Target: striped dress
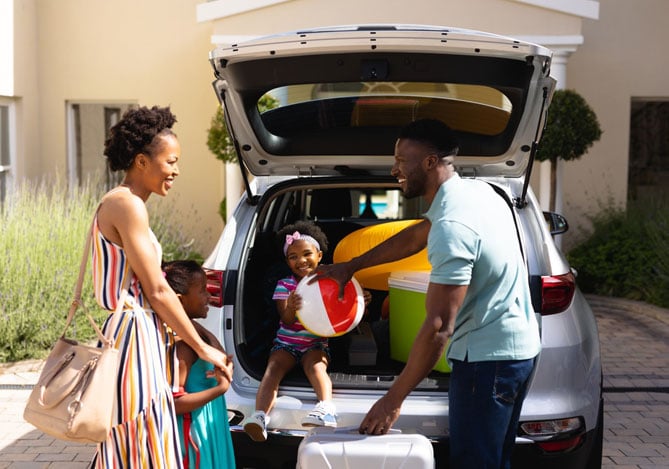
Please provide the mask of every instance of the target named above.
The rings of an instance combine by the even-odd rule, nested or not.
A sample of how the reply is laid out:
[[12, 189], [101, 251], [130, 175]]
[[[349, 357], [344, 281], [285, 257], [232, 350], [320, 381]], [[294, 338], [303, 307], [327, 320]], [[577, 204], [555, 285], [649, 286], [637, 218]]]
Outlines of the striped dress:
[[[123, 310], [120, 314], [111, 313], [103, 325], [103, 332], [113, 339], [120, 352], [120, 362], [116, 388], [117, 392], [113, 417], [113, 427], [106, 441], [99, 444], [91, 466], [97, 468], [181, 468], [182, 464], [172, 392], [178, 382], [175, 369], [176, 360], [168, 359], [173, 339], [163, 322], [151, 309], [143, 295], [138, 279], [133, 276]], [[115, 310], [124, 280], [130, 270], [123, 248], [106, 239], [99, 230], [96, 216], [93, 226], [93, 279], [96, 299], [100, 306], [111, 311]], [[150, 232], [160, 260], [162, 251], [154, 234]]]

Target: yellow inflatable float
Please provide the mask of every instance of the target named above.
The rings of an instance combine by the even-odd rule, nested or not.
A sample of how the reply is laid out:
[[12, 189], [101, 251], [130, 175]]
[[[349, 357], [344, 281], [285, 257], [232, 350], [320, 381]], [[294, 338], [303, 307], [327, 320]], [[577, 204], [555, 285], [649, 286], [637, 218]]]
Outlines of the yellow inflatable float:
[[[382, 223], [362, 228], [351, 233], [342, 239], [337, 245], [333, 254], [334, 263], [347, 261], [369, 250], [405, 228], [423, 220], [413, 219]], [[358, 271], [354, 276], [363, 288], [388, 291], [388, 279], [391, 273], [397, 271], [430, 271], [431, 267], [428, 261], [426, 248], [411, 256], [401, 260], [376, 266]]]

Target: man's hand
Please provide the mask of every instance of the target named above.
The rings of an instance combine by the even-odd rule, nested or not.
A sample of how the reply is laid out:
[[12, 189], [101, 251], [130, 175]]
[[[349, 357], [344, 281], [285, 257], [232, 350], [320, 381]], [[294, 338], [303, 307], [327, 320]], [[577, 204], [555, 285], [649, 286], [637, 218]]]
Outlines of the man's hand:
[[341, 263], [326, 265], [319, 265], [314, 274], [309, 281], [309, 285], [322, 278], [332, 278], [339, 284], [339, 299], [343, 299], [345, 286], [352, 277], [354, 272], [350, 268], [350, 262], [345, 262]]
[[360, 434], [377, 435], [386, 434], [399, 417], [401, 408], [401, 402], [397, 403], [392, 402], [392, 400], [387, 394], [377, 400], [362, 421], [358, 430]]

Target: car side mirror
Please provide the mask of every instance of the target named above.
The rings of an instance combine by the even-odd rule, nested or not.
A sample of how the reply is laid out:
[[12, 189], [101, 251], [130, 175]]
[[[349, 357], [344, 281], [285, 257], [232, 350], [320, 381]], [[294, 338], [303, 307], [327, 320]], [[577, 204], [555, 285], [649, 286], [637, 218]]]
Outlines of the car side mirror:
[[565, 217], [561, 215], [554, 212], [543, 212], [544, 217], [547, 223], [550, 232], [553, 236], [564, 233], [568, 231], [569, 227], [568, 223]]

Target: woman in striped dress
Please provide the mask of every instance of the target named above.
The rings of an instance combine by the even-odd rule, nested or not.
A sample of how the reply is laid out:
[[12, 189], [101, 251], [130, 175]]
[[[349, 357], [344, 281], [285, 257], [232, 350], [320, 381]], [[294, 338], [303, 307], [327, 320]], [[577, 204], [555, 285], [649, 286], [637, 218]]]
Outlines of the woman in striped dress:
[[185, 313], [177, 296], [167, 283], [161, 270], [161, 247], [151, 231], [145, 202], [152, 193], [165, 197], [179, 172], [177, 164], [180, 157], [180, 144], [171, 129], [176, 120], [169, 108], [154, 107], [129, 110], [111, 130], [110, 136], [105, 143], [105, 153], [110, 170], [125, 170], [124, 182], [103, 197], [98, 209], [94, 225], [93, 274], [96, 299], [103, 308], [114, 312], [124, 281], [131, 274], [127, 298], [121, 314], [110, 314], [104, 325], [104, 332], [113, 338], [121, 356], [116, 387], [117, 391], [114, 415], [114, 425], [106, 441], [99, 444], [91, 466], [98, 468], [182, 468], [172, 393], [177, 378], [173, 368], [175, 361], [167, 357], [167, 348], [171, 339], [170, 330], [179, 335], [201, 358], [228, 373], [226, 366], [228, 358], [224, 353], [204, 342]]

